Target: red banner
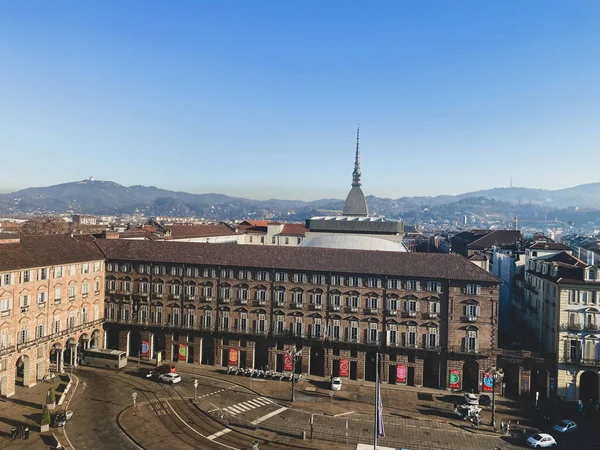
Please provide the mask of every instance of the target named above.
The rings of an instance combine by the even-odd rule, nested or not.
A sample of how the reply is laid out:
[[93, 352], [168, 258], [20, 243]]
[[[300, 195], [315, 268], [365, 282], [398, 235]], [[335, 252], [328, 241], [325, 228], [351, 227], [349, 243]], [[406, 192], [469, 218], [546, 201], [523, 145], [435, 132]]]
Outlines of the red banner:
[[147, 340], [142, 340], [141, 353], [141, 357], [148, 358], [150, 357], [150, 342]]
[[284, 371], [292, 371], [293, 369], [293, 358], [291, 354], [285, 353], [284, 356]]
[[487, 373], [483, 372], [482, 389], [485, 392], [491, 392], [493, 391], [494, 383], [494, 379], [491, 373]]
[[450, 389], [460, 389], [461, 387], [461, 382], [460, 369], [450, 369], [449, 372], [449, 385]]
[[187, 361], [187, 344], [179, 344], [178, 355], [178, 360], [181, 361]]
[[347, 359], [340, 359], [339, 372], [340, 370], [340, 377], [348, 377], [349, 375], [349, 360]]
[[229, 351], [229, 363], [228, 361], [229, 366], [233, 366], [237, 367], [238, 365], [238, 350], [235, 348], [231, 348]]
[[406, 383], [407, 381], [407, 370], [406, 365], [402, 364], [398, 364], [396, 368], [396, 379], [397, 383]]

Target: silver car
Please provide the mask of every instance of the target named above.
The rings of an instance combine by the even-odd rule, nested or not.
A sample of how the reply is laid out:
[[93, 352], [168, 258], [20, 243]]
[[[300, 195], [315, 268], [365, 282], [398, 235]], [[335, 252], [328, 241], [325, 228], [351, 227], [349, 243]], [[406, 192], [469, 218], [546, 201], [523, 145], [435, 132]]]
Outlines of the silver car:
[[159, 381], [166, 383], [173, 384], [181, 382], [181, 377], [176, 373], [167, 373], [165, 374], [161, 374], [158, 378]]
[[574, 432], [577, 428], [577, 426], [575, 422], [568, 420], [564, 420], [557, 424], [552, 428], [556, 431], [560, 433], [565, 433]]

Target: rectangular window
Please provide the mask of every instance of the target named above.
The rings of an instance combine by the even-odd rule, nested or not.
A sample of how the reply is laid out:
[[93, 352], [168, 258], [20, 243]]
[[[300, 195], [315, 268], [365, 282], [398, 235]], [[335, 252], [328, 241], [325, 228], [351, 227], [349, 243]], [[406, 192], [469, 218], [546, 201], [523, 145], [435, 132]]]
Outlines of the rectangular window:
[[352, 323], [351, 321], [350, 332], [350, 340], [354, 342], [358, 341], [358, 333], [359, 329], [358, 326], [358, 322], [353, 321]]
[[39, 292], [37, 295], [37, 300], [38, 304], [42, 304], [45, 303], [46, 299], [46, 293], [44, 292]]
[[335, 275], [331, 276], [331, 284], [334, 285], [342, 285], [343, 283], [342, 277], [338, 275]]
[[274, 235], [271, 240], [272, 245], [273, 244], [276, 244], [276, 238]]
[[356, 295], [350, 295], [352, 296], [348, 296], [348, 306], [352, 309], [356, 310], [357, 309], [360, 307], [360, 300], [358, 296]]
[[378, 298], [373, 296], [369, 296], [371, 297], [367, 297], [367, 308], [373, 309], [377, 309], [378, 307]]
[[475, 305], [467, 305], [466, 308], [466, 316], [471, 317], [475, 317], [473, 318], [479, 317], [479, 310], [480, 312], [479, 306]]
[[240, 314], [240, 330], [245, 331], [247, 331], [248, 324], [248, 320], [247, 313], [243, 312], [241, 313]]
[[46, 268], [40, 268], [38, 274], [38, 280], [46, 280], [48, 277], [48, 269]]
[[415, 326], [408, 326], [407, 329], [407, 346], [411, 347], [415, 347], [417, 344], [417, 331]]
[[22, 283], [26, 283], [30, 281], [31, 281], [31, 275], [29, 270], [24, 270], [26, 271], [21, 271], [20, 276], [20, 282]]
[[54, 267], [54, 278], [59, 278], [63, 277], [63, 267], [61, 266], [56, 266], [58, 267]]
[[368, 338], [369, 342], [374, 343], [378, 342], [378, 333], [377, 324], [375, 323], [371, 323], [368, 332], [369, 330]]
[[70, 276], [75, 276], [76, 274], [76, 265], [72, 264], [74, 265], [70, 265]]
[[378, 278], [368, 278], [367, 281], [367, 286], [370, 287], [381, 287], [381, 280]]
[[477, 333], [476, 331], [469, 331], [467, 336], [466, 339], [466, 351], [469, 352], [475, 352], [478, 350]]
[[398, 341], [396, 340], [398, 339], [397, 334], [397, 325], [390, 325], [389, 328], [389, 343], [392, 344], [397, 344]]
[[324, 275], [318, 274], [314, 275], [312, 277], [313, 284], [323, 284], [325, 283], [325, 279]]
[[94, 263], [94, 272], [100, 272], [102, 269], [102, 262], [100, 261], [98, 261]]
[[467, 294], [470, 295], [479, 295], [481, 290], [481, 286], [480, 285], [468, 284], [467, 287]]
[[441, 282], [428, 281], [427, 284], [427, 290], [430, 291], [437, 292], [441, 292]]
[[388, 300], [389, 306], [390, 311], [397, 311], [398, 309], [398, 299], [394, 298]]
[[388, 280], [388, 288], [393, 289], [399, 289], [400, 285], [400, 283], [398, 279], [392, 279]]
[[276, 326], [276, 332], [280, 334], [281, 334], [284, 332], [285, 328], [285, 320], [284, 316], [279, 315], [278, 317], [277, 315]]
[[82, 286], [82, 293], [83, 295], [87, 295], [89, 292], [89, 284], [87, 283], [83, 283]]
[[18, 299], [20, 300], [19, 303], [21, 308], [24, 308], [29, 306], [29, 296], [27, 295], [23, 295]]
[[55, 318], [53, 324], [53, 333], [55, 333], [56, 334], [61, 332], [61, 322], [60, 318]]
[[300, 337], [303, 336], [303, 318], [301, 317], [295, 317], [295, 335]]
[[98, 294], [100, 291], [100, 281], [95, 281], [94, 284], [94, 292]]
[[3, 275], [2, 274], [2, 279], [0, 279], [0, 285], [10, 285], [14, 284], [12, 282], [13, 277], [12, 274], [8, 273]]
[[275, 280], [279, 282], [285, 282], [286, 280], [286, 274], [283, 272], [277, 272], [275, 275]]
[[5, 298], [0, 300], [0, 312], [3, 312], [8, 311], [12, 309], [12, 305], [13, 299], [11, 298]]
[[331, 297], [331, 306], [339, 308], [341, 305], [341, 295], [339, 294], [332, 294]]
[[420, 290], [420, 281], [410, 280], [406, 282], [406, 289], [409, 290]]
[[436, 348], [438, 345], [438, 337], [437, 328], [428, 328], [427, 340], [427, 344], [429, 348]]
[[76, 295], [76, 286], [69, 286], [68, 289], [68, 297], [70, 298], [74, 298]]
[[349, 280], [349, 286], [357, 287], [361, 285], [361, 280], [359, 277], [351, 276], [353, 277], [349, 277], [348, 282]]
[[82, 266], [82, 273], [85, 274], [90, 272], [90, 270], [89, 263], [83, 263]]

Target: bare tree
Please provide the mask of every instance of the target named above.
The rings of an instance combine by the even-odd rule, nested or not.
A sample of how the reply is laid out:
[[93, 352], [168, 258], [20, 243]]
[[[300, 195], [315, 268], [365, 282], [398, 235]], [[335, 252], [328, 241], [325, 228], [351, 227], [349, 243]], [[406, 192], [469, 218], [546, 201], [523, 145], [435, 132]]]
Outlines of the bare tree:
[[68, 231], [68, 225], [62, 218], [49, 216], [47, 217], [39, 217], [33, 218], [24, 223], [21, 228], [21, 233], [24, 235], [41, 235], [62, 234], [66, 234]]

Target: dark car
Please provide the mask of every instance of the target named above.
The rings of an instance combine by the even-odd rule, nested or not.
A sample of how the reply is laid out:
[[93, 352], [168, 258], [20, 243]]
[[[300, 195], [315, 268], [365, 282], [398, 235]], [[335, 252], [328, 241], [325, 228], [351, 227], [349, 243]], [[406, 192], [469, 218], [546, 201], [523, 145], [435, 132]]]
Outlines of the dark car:
[[491, 404], [491, 400], [490, 396], [486, 394], [483, 394], [479, 396], [479, 405], [484, 406], [490, 406]]
[[143, 378], [151, 378], [154, 374], [154, 370], [149, 368], [139, 368], [138, 371], [139, 376]]

